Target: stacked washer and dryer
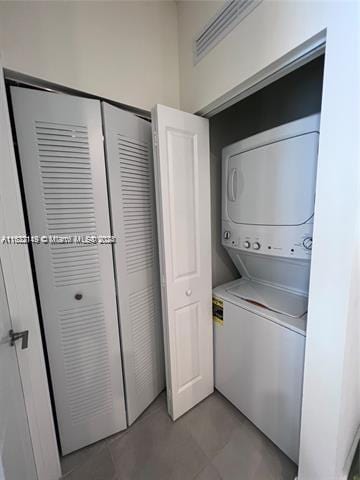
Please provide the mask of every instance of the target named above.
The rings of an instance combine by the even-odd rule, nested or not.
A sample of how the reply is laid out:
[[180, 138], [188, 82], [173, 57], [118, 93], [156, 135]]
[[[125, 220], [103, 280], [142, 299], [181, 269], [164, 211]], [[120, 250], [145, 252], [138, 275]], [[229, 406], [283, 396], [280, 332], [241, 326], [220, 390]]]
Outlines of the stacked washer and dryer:
[[215, 386], [227, 398], [294, 461], [298, 463], [306, 323], [311, 253], [320, 115], [312, 115], [253, 136], [224, 148], [222, 158], [222, 243], [242, 277], [214, 289], [215, 351]]

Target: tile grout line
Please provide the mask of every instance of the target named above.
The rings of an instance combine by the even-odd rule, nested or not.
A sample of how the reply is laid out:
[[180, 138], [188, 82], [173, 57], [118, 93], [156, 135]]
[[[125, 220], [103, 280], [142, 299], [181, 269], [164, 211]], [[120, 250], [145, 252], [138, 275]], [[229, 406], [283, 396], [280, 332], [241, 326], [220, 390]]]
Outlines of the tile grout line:
[[211, 460], [210, 463], [204, 466], [204, 468], [197, 474], [196, 475], [192, 480], [196, 480], [202, 473], [203, 472], [210, 466], [215, 470], [220, 480], [223, 480], [223, 478], [220, 474], [218, 470], [215, 465], [214, 466]]
[[[198, 441], [194, 436], [193, 434], [186, 423], [182, 426], [191, 437], [198, 447], [208, 460], [209, 462], [194, 476], [192, 480], [196, 480], [200, 475], [209, 465], [216, 470], [216, 471], [218, 475], [221, 480], [223, 479], [215, 465], [213, 463], [213, 459], [227, 446], [231, 439], [227, 440], [223, 446], [221, 448], [217, 449], [215, 453], [211, 456], [207, 453]], [[240, 423], [243, 424], [243, 421]]]

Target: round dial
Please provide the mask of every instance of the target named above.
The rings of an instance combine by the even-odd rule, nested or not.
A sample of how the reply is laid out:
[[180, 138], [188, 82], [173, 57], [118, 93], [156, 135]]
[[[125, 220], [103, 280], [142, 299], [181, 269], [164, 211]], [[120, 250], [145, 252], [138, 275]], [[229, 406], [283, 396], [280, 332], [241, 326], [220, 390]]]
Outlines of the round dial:
[[312, 237], [306, 237], [303, 241], [303, 245], [306, 250], [311, 250], [312, 248]]
[[250, 242], [248, 241], [244, 241], [243, 246], [246, 248], [250, 248]]
[[228, 238], [229, 240], [231, 236], [231, 232], [229, 231], [224, 231], [224, 239], [228, 240]]
[[261, 246], [259, 242], [254, 242], [253, 245], [253, 249], [255, 250], [259, 250]]

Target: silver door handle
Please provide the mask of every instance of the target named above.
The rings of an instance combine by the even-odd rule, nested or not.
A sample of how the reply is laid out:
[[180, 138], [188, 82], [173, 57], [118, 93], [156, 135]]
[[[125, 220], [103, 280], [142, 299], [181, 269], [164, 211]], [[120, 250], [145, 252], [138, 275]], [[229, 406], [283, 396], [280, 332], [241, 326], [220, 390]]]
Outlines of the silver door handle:
[[187, 289], [189, 290], [185, 290], [187, 291], [185, 292], [187, 296], [191, 296], [192, 292], [192, 290], [191, 289]]
[[236, 168], [233, 168], [230, 173], [228, 179], [228, 199], [233, 202], [236, 200], [237, 196], [237, 172]]
[[20, 332], [15, 332], [11, 329], [9, 332], [10, 344], [10, 346], [15, 346], [15, 342], [20, 339], [22, 339], [21, 348], [23, 349], [27, 349], [28, 347], [28, 343], [29, 331], [27, 330]]

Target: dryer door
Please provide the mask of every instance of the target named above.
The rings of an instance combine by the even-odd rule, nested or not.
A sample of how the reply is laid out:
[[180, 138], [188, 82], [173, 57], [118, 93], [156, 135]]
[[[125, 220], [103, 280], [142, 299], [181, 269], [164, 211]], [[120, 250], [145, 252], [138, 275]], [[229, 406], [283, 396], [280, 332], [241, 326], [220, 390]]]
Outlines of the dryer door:
[[318, 133], [310, 133], [270, 144], [238, 154], [233, 155], [228, 159], [227, 178], [227, 212], [229, 217], [233, 222], [241, 224], [266, 225], [299, 225], [309, 220], [313, 214], [314, 208], [318, 140]]

